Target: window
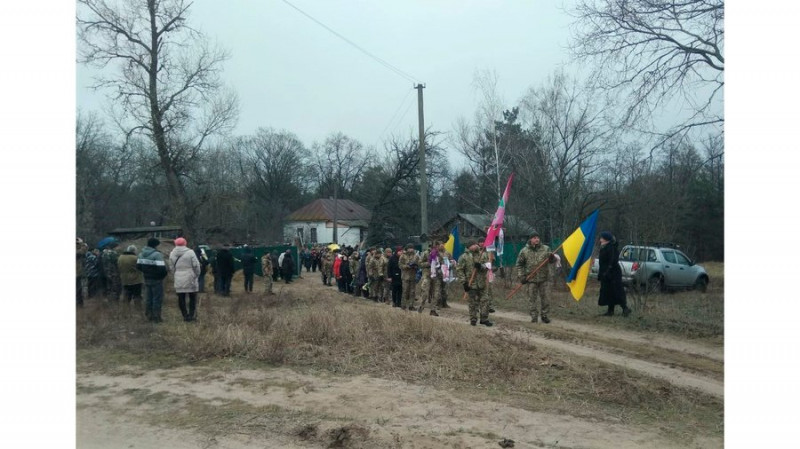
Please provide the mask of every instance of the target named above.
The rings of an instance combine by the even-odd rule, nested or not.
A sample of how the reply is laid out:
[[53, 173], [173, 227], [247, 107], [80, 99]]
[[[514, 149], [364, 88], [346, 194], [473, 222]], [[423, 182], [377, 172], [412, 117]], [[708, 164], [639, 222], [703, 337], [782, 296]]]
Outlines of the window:
[[663, 251], [663, 254], [666, 261], [672, 263], [678, 263], [676, 262], [675, 253], [672, 251]]
[[301, 240], [302, 242], [304, 235], [304, 230], [302, 227], [298, 227], [297, 230], [297, 235]]
[[317, 243], [317, 229], [315, 228], [310, 228], [310, 243]]
[[689, 260], [686, 256], [681, 253], [677, 252], [675, 252], [675, 256], [678, 264], [686, 265], [690, 265], [691, 264]]
[[648, 252], [647, 261], [651, 262], [655, 262], [657, 260], [656, 255], [654, 250], [650, 249]]

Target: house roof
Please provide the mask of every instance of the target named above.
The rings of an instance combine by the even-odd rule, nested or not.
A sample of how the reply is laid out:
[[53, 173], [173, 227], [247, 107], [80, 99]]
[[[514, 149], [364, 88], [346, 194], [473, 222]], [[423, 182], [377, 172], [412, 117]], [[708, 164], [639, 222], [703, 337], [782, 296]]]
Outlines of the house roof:
[[[509, 234], [519, 235], [522, 234], [529, 234], [533, 232], [534, 228], [526, 222], [513, 215], [505, 215], [503, 222], [503, 228], [505, 228]], [[487, 229], [491, 224], [494, 216], [489, 214], [466, 214], [460, 213], [457, 215], [479, 229]]]
[[[484, 233], [491, 224], [494, 215], [488, 214], [471, 214], [459, 213], [446, 222], [431, 234], [436, 235], [448, 235], [454, 222], [461, 221], [465, 222]], [[534, 228], [529, 224], [521, 219], [513, 215], [505, 215], [503, 226], [507, 236], [526, 236], [533, 232]]]
[[109, 234], [119, 234], [132, 233], [151, 232], [174, 231], [179, 231], [182, 229], [181, 226], [171, 226], [146, 226], [142, 227], [122, 228], [116, 228], [109, 232]]
[[336, 206], [336, 217], [337, 221], [360, 221], [368, 223], [371, 218], [371, 212], [366, 209], [362, 206], [350, 200], [338, 199], [317, 199], [284, 217], [284, 221], [332, 221], [334, 217], [334, 209]]

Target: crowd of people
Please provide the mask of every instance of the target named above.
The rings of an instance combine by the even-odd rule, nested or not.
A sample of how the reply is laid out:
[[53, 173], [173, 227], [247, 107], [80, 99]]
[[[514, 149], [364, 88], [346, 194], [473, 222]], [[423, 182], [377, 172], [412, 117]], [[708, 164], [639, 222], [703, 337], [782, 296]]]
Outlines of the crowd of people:
[[[412, 244], [387, 248], [371, 247], [363, 251], [349, 246], [344, 247], [317, 245], [299, 250], [300, 267], [311, 273], [319, 270], [321, 282], [326, 286], [336, 285], [339, 292], [387, 304], [406, 311], [428, 312], [431, 316], [439, 316], [440, 309], [448, 307], [448, 284], [455, 282], [461, 285], [468, 300], [470, 325], [493, 326], [488, 315], [493, 312], [492, 283], [497, 266], [478, 240], [468, 240], [464, 252], [456, 261], [440, 241], [431, 241], [428, 249], [418, 252]], [[174, 239], [174, 248], [166, 259], [157, 248], [161, 241], [151, 237], [140, 253], [135, 245], [128, 245], [120, 255], [116, 249], [118, 242], [110, 239], [103, 247], [91, 250], [79, 237], [76, 242], [76, 290], [77, 306], [83, 306], [84, 298], [96, 296], [100, 293], [109, 301], [120, 301], [122, 294], [127, 303], [140, 305], [145, 296], [145, 316], [152, 322], [160, 322], [164, 290], [163, 281], [169, 272], [173, 273], [174, 288], [183, 319], [188, 323], [196, 320], [197, 294], [204, 292], [206, 269], [211, 267], [215, 295], [229, 296], [236, 262], [241, 264], [244, 280], [244, 292], [252, 293], [258, 259], [246, 244], [239, 259], [235, 258], [229, 245], [221, 246], [211, 259], [202, 247], [189, 248], [184, 237]], [[524, 287], [532, 322], [550, 323], [549, 312], [550, 280], [552, 269], [546, 265], [560, 266], [560, 260], [541, 239], [537, 232], [533, 232], [518, 256], [515, 266], [515, 279]], [[608, 231], [600, 234], [599, 279], [601, 283], [599, 305], [608, 306], [607, 315], [613, 315], [614, 305], [621, 305], [624, 317], [630, 314], [616, 258], [618, 254], [616, 241]], [[287, 284], [293, 283], [296, 264], [289, 248], [280, 254], [276, 251], [265, 253], [260, 259], [265, 294], [273, 295], [273, 283], [281, 279]]]

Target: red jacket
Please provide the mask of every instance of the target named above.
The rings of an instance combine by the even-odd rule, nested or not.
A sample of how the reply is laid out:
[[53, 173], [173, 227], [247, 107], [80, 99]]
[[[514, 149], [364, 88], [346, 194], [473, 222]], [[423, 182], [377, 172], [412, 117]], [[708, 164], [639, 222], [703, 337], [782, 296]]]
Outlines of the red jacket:
[[341, 258], [337, 256], [335, 259], [333, 266], [333, 271], [334, 275], [337, 279], [341, 277], [340, 270], [341, 262]]

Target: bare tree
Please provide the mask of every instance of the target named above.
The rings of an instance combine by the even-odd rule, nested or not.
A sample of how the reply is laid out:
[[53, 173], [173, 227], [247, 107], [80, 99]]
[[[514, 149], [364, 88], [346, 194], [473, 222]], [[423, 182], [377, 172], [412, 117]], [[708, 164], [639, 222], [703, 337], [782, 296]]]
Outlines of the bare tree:
[[152, 140], [165, 176], [174, 219], [179, 221], [187, 235], [194, 234], [194, 219], [197, 208], [190, 204], [191, 199], [186, 190], [187, 168], [203, 149], [209, 137], [228, 132], [236, 121], [238, 110], [236, 95], [224, 88], [219, 75], [227, 53], [212, 46], [201, 32], [187, 25], [191, 2], [185, 0], [79, 0], [78, 22], [81, 62], [103, 68], [113, 63], [118, 70], [99, 76], [95, 88], [107, 90], [115, 106], [121, 110], [121, 122], [127, 135], [143, 134]]
[[605, 122], [604, 109], [596, 105], [590, 96], [573, 80], [559, 72], [549, 79], [548, 84], [538, 89], [531, 89], [521, 102], [521, 108], [530, 122], [530, 128], [536, 130], [537, 145], [519, 148], [527, 153], [517, 155], [520, 178], [539, 185], [533, 196], [535, 200], [544, 202], [544, 216], [535, 217], [545, 222], [553, 236], [563, 236], [576, 222], [576, 218], [587, 216], [590, 200], [587, 182], [599, 167], [598, 155], [604, 152], [610, 136], [610, 129]]
[[314, 161], [320, 196], [332, 196], [342, 197], [352, 191], [353, 186], [361, 177], [368, 164], [371, 154], [360, 142], [339, 132], [329, 135], [323, 143], [314, 145]]
[[623, 94], [625, 110], [622, 120], [624, 127], [637, 126], [655, 110], [667, 105], [678, 97], [692, 110], [691, 116], [661, 135], [657, 146], [677, 135], [699, 127], [717, 126], [716, 132], [720, 132], [724, 120], [720, 101], [724, 84], [724, 0], [579, 0], [571, 12], [576, 19], [572, 52], [578, 59], [588, 59], [596, 64], [592, 79], [597, 82], [597, 86], [618, 97]]

